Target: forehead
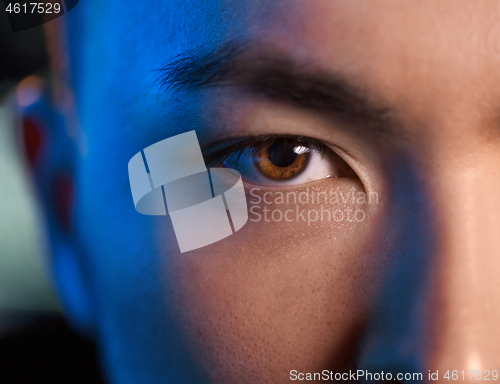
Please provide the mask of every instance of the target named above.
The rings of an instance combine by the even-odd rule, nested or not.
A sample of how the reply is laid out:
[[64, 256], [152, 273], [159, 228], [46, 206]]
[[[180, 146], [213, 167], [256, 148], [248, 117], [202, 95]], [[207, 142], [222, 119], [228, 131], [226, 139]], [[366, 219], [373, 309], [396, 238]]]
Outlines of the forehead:
[[[127, 1], [93, 1], [80, 4], [78, 18], [83, 21], [84, 33], [77, 36], [85, 42], [81, 50], [86, 50], [85, 64], [113, 71], [134, 68], [140, 70], [154, 70], [180, 52], [194, 48], [216, 46], [225, 40], [251, 39], [256, 43], [274, 44], [283, 47], [296, 55], [303, 55], [319, 66], [341, 70], [347, 73], [377, 79], [391, 79], [391, 83], [405, 83], [416, 78], [428, 78], [434, 74], [444, 79], [469, 78], [486, 73], [491, 74], [498, 67], [500, 27], [500, 2], [492, 0], [442, 0], [427, 2], [389, 0], [365, 1], [326, 0], [248, 1], [243, 0], [209, 1], [166, 0], [149, 4]], [[392, 86], [387, 81], [384, 86]]]

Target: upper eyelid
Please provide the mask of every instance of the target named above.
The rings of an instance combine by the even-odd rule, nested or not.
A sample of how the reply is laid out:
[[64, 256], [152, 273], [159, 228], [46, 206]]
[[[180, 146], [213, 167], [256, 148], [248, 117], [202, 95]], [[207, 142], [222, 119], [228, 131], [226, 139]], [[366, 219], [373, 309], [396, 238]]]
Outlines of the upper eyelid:
[[224, 161], [224, 160], [240, 151], [239, 157], [245, 149], [255, 148], [256, 146], [270, 140], [283, 139], [289, 138], [290, 139], [302, 140], [308, 144], [314, 149], [318, 150], [323, 157], [328, 151], [333, 152], [336, 152], [320, 140], [304, 136], [292, 135], [284, 135], [274, 134], [272, 135], [264, 135], [244, 137], [231, 140], [223, 140], [209, 146], [202, 150], [204, 157], [209, 159], [215, 156], [219, 153], [225, 152], [224, 156], [217, 160], [220, 161]]

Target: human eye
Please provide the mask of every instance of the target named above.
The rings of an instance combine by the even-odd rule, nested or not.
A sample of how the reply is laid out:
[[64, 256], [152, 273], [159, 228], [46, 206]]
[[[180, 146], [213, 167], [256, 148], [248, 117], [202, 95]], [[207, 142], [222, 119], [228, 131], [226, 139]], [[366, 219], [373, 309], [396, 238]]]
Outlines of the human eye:
[[300, 185], [327, 178], [351, 177], [355, 174], [345, 161], [328, 146], [321, 141], [307, 137], [280, 135], [267, 135], [237, 139], [227, 142], [221, 142], [207, 149], [204, 154], [207, 166], [212, 167], [224, 167], [237, 170], [242, 176], [243, 180], [249, 183], [266, 186], [283, 186]]

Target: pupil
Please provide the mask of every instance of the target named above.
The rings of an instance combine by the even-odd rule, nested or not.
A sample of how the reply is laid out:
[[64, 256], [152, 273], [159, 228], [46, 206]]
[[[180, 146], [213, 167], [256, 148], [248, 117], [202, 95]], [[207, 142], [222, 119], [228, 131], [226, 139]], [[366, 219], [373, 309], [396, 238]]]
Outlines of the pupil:
[[272, 164], [278, 167], [288, 167], [294, 162], [298, 155], [294, 152], [294, 148], [298, 145], [297, 144], [289, 141], [279, 141], [269, 146], [267, 151], [267, 155], [269, 159]]

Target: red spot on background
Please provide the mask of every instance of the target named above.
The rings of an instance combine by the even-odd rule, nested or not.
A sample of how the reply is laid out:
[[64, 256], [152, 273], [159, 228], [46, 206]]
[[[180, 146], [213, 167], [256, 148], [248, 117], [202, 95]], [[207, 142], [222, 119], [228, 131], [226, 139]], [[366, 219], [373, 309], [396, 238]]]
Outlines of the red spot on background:
[[71, 229], [71, 222], [73, 199], [73, 184], [71, 176], [64, 174], [60, 174], [54, 177], [51, 189], [51, 198], [55, 216], [64, 232], [69, 232]]
[[30, 165], [33, 165], [40, 150], [42, 142], [42, 137], [40, 128], [38, 124], [31, 119], [24, 119], [23, 124], [23, 131], [24, 145], [26, 152], [27, 158]]

